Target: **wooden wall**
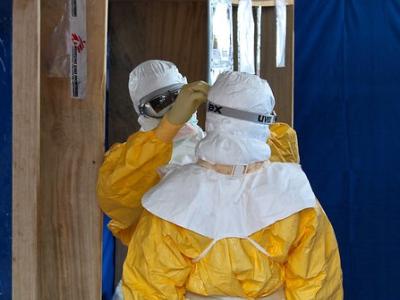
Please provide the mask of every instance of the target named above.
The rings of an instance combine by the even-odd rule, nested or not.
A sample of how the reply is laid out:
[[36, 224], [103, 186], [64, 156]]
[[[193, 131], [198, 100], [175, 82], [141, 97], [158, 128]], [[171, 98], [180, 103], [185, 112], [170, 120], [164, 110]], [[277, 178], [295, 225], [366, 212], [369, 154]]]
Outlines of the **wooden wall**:
[[207, 26], [207, 1], [152, 1], [110, 1], [109, 31], [110, 41], [110, 91], [108, 115], [108, 124], [109, 128], [108, 137], [111, 144], [118, 141], [125, 141], [128, 136], [138, 130], [137, 117], [133, 109], [128, 90], [128, 80], [130, 71], [140, 63], [149, 59], [162, 59], [174, 62], [189, 81], [202, 80], [207, 80]]
[[13, 287], [14, 299], [101, 299], [101, 249], [102, 215], [97, 205], [95, 189], [98, 168], [102, 163], [104, 148], [105, 56], [107, 13], [107, 0], [87, 1], [87, 22], [88, 76], [87, 97], [82, 101], [70, 99], [69, 79], [48, 78], [46, 68], [48, 53], [49, 38], [62, 13], [63, 0], [14, 0], [14, 103], [14, 219], [13, 244], [14, 254]]

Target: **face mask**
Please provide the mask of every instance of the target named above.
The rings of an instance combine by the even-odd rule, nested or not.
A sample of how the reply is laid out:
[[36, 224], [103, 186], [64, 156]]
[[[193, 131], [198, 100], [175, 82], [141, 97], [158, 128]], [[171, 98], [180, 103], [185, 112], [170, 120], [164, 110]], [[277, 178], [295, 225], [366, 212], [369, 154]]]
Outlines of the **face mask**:
[[189, 123], [186, 123], [178, 132], [176, 136], [174, 138], [174, 143], [181, 141], [189, 137], [197, 134], [197, 131], [195, 127]]
[[177, 134], [174, 139], [174, 142], [177, 142], [191, 136], [198, 135], [200, 130], [200, 135], [202, 138], [203, 134], [203, 133], [200, 127], [198, 126], [197, 113], [194, 113], [190, 119], [185, 124], [180, 130]]
[[138, 122], [141, 126], [140, 131], [148, 131], [152, 130], [157, 127], [160, 122], [160, 119], [156, 119], [148, 117], [143, 116], [139, 116], [138, 121]]
[[[179, 142], [187, 138], [198, 134], [200, 130], [202, 129], [197, 126], [198, 121], [197, 118], [196, 113], [194, 113], [190, 120], [180, 129], [174, 139], [174, 143]], [[141, 131], [149, 131], [155, 129], [159, 124], [161, 119], [157, 119], [143, 116], [139, 116], [138, 121], [141, 126]], [[201, 133], [200, 131], [201, 135], [202, 137], [202, 131]]]

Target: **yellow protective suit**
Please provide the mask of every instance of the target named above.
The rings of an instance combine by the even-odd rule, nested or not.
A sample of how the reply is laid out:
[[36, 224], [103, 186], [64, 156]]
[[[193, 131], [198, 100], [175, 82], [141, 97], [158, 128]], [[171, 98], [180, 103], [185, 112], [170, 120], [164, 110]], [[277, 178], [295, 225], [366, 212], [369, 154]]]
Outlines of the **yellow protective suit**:
[[[112, 220], [108, 225], [113, 235], [120, 239], [125, 245], [129, 244], [133, 232], [143, 210], [141, 204], [141, 198], [147, 191], [157, 184], [160, 179], [157, 169], [170, 161], [172, 153], [172, 143], [166, 143], [161, 140], [155, 135], [154, 131], [134, 133], [125, 143], [116, 144], [106, 153], [104, 162], [99, 172], [97, 187], [97, 193], [99, 204], [102, 209]], [[299, 158], [296, 133], [289, 125], [282, 123], [275, 123], [270, 126], [270, 136], [268, 143], [271, 149], [271, 156], [270, 160], [274, 162], [299, 162]]]
[[135, 227], [143, 210], [141, 203], [142, 196], [151, 188], [159, 182], [160, 177], [156, 170], [170, 161], [172, 153], [172, 143], [166, 143], [161, 140], [155, 135], [154, 131], [149, 131], [143, 132], [141, 131], [134, 134], [128, 138], [127, 142], [113, 145], [110, 150], [106, 153], [104, 161], [100, 169], [97, 184], [97, 196], [101, 209], [112, 219], [108, 226], [114, 236], [120, 239], [123, 244], [128, 245]]
[[[123, 269], [123, 288], [125, 300], [138, 299], [183, 299], [186, 291], [204, 295], [213, 294], [228, 294], [250, 299], [269, 295], [283, 285], [285, 290], [287, 300], [343, 300], [342, 279], [340, 259], [334, 232], [325, 214], [320, 206], [313, 209], [305, 209], [254, 234], [250, 238], [266, 250], [272, 257], [267, 256], [259, 250], [249, 240], [233, 238], [221, 240], [214, 244], [209, 253], [198, 262], [193, 261], [209, 246], [212, 240], [163, 220], [146, 211], [142, 214], [141, 201], [142, 195], [160, 180], [156, 169], [171, 160], [172, 144], [162, 142], [152, 131], [136, 133], [130, 137], [126, 143], [116, 145], [107, 153], [99, 175], [97, 190], [100, 206], [112, 219], [109, 226], [113, 233], [130, 247]], [[296, 132], [287, 125], [278, 123], [270, 126], [271, 134], [268, 143], [272, 149], [271, 161], [299, 162]], [[143, 217], [137, 225], [140, 213]]]
[[266, 255], [254, 246], [248, 239], [228, 238], [217, 241], [208, 253], [196, 263], [196, 258], [212, 243], [210, 239], [163, 220], [146, 211], [143, 214], [130, 243], [123, 271], [123, 288], [124, 300], [183, 299], [187, 291], [202, 295], [225, 295], [253, 299], [267, 296], [283, 286], [287, 300], [343, 300], [343, 295], [340, 259], [334, 232], [323, 210], [319, 207], [306, 209], [274, 224], [254, 234], [250, 238], [268, 252], [270, 256]]

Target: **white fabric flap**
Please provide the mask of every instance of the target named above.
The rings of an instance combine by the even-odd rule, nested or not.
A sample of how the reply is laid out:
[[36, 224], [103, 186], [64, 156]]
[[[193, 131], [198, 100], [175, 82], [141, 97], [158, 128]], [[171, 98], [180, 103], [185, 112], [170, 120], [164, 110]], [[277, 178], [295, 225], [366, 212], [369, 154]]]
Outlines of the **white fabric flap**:
[[266, 163], [264, 167], [259, 171], [238, 177], [234, 177], [221, 174], [209, 169], [193, 164], [178, 167], [167, 174], [156, 187], [145, 194], [142, 201], [144, 208], [158, 217], [212, 239], [220, 239], [230, 237], [246, 237], [274, 223], [306, 208], [315, 207], [316, 199], [308, 180], [300, 165], [291, 163]]

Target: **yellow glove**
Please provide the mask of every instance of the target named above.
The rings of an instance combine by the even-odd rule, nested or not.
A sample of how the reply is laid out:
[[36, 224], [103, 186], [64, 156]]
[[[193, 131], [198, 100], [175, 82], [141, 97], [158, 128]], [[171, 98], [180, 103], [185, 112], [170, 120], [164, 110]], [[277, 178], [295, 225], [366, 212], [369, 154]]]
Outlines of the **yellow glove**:
[[206, 102], [208, 94], [209, 86], [206, 82], [200, 81], [195, 81], [197, 82], [190, 83], [184, 86], [180, 92], [171, 110], [168, 111], [163, 118], [158, 126], [155, 130], [157, 137], [166, 142], [171, 142], [174, 137], [179, 130], [191, 117], [196, 111], [201, 104]]
[[181, 90], [171, 110], [166, 113], [166, 117], [170, 123], [177, 125], [182, 125], [186, 123], [196, 111], [201, 104], [206, 102], [208, 94], [209, 86], [206, 82], [200, 81], [195, 81], [197, 82], [190, 83], [184, 86]]

